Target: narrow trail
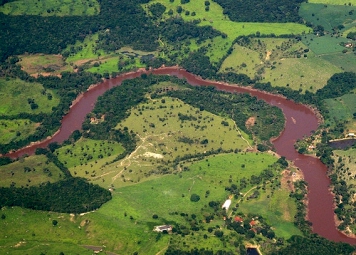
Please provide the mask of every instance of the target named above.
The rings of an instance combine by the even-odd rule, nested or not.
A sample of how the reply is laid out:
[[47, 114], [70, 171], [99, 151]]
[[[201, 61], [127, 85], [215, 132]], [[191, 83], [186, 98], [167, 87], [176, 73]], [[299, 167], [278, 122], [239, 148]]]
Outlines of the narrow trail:
[[[141, 137], [138, 133], [137, 135], [140, 139], [141, 140], [141, 144], [138, 146], [136, 148], [132, 153], [123, 159], [120, 163], [120, 167], [128, 167], [131, 165], [131, 161], [132, 157], [136, 154], [138, 150], [146, 146], [145, 145], [146, 140], [152, 137], [159, 136], [165, 136], [168, 134], [166, 133], [159, 133], [161, 134], [156, 134], [148, 135], [144, 137]], [[122, 169], [121, 171], [112, 178], [112, 180], [111, 184], [113, 184], [119, 176], [123, 173], [125, 169]], [[124, 165], [126, 161], [127, 162], [128, 161], [127, 165]], [[151, 143], [150, 145], [152, 145]]]
[[247, 140], [243, 137], [241, 132], [237, 126], [235, 120], [234, 122], [234, 126], [236, 130], [239, 134], [242, 140], [244, 140], [246, 142], [250, 149], [254, 149], [253, 148], [250, 144], [248, 140]]

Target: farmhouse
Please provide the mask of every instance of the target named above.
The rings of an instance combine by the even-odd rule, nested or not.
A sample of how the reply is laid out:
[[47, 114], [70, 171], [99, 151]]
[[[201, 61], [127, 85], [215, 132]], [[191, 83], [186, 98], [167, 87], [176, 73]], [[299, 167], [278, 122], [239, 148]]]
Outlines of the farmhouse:
[[153, 231], [160, 232], [166, 231], [168, 232], [172, 231], [172, 226], [170, 225], [162, 225], [158, 226], [155, 226], [153, 230]]

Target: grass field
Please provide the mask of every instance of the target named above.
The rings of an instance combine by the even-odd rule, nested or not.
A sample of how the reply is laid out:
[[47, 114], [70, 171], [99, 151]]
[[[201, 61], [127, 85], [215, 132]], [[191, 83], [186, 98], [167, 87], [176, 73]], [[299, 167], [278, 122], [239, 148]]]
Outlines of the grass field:
[[[197, 109], [190, 106], [176, 99], [166, 97], [163, 99], [152, 100], [146, 103], [138, 105], [131, 110], [131, 114], [128, 118], [117, 125], [117, 129], [127, 127], [138, 135], [139, 140], [137, 144], [137, 149], [131, 154], [121, 161], [106, 165], [106, 163], [111, 161], [105, 158], [96, 164], [102, 166], [92, 180], [96, 183], [105, 187], [113, 186], [118, 187], [135, 184], [144, 180], [150, 177], [154, 178], [158, 175], [180, 170], [181, 166], [173, 170], [173, 161], [179, 157], [200, 153], [203, 154], [208, 151], [220, 148], [224, 150], [235, 149], [243, 150], [248, 147], [247, 142], [252, 145], [252, 142], [244, 132], [240, 131], [242, 136], [235, 128], [232, 120], [217, 116], [205, 111], [201, 112]], [[72, 174], [75, 170], [82, 177], [84, 172], [89, 170], [84, 167], [77, 164], [76, 168], [70, 167]], [[179, 118], [180, 113], [190, 117], [192, 119], [181, 121]], [[222, 121], [227, 121], [229, 126], [221, 125]], [[159, 86], [171, 86], [170, 82], [169, 84], [162, 84]]]
[[265, 69], [265, 72], [263, 81], [266, 82], [270, 81], [273, 86], [286, 86], [296, 90], [302, 89], [303, 93], [307, 90], [315, 93], [317, 89], [319, 89], [326, 85], [327, 81], [333, 74], [337, 72], [341, 72], [342, 70], [328, 62], [320, 58], [311, 56], [306, 58], [288, 58], [278, 61], [275, 69]]
[[65, 0], [17, 0], [15, 1], [11, 1], [0, 7], [0, 12], [9, 15], [30, 15], [53, 16], [74, 16], [91, 15], [95, 15], [99, 14], [100, 10], [100, 6], [97, 0], [92, 0], [81, 1]]
[[356, 0], [308, 0], [308, 3], [315, 3], [331, 5], [347, 5], [352, 4], [350, 5], [355, 6], [356, 4]]
[[98, 34], [96, 33], [97, 34], [90, 35], [85, 38], [83, 42], [77, 41], [75, 45], [68, 45], [66, 49], [64, 49], [62, 53], [66, 56], [66, 59], [65, 60], [68, 64], [75, 65], [79, 66], [85, 63], [90, 61], [97, 60], [102, 56], [103, 57], [108, 55], [106, 54], [105, 54], [103, 50], [98, 50], [96, 41], [98, 40]]
[[32, 55], [20, 55], [19, 58], [20, 59], [19, 63], [24, 71], [25, 71], [31, 75], [36, 75], [40, 74], [45, 75], [58, 75], [64, 71], [73, 71], [73, 68], [65, 63], [61, 55], [53, 55], [37, 54]]
[[354, 6], [334, 5], [330, 5], [307, 3], [302, 3], [299, 11], [299, 15], [305, 20], [310, 22], [314, 25], [320, 25], [324, 27], [326, 31], [331, 32], [333, 28], [339, 25], [343, 25], [347, 28], [345, 29], [355, 26], [354, 20], [356, 19], [356, 12], [352, 11], [355, 7]]
[[272, 225], [277, 236], [282, 237], [287, 239], [293, 235], [303, 235], [298, 228], [296, 228], [293, 222], [297, 209], [295, 203], [290, 199], [289, 195], [289, 191], [285, 190], [279, 190], [275, 193], [269, 198], [267, 198], [267, 194], [263, 194], [260, 198], [246, 202], [240, 203], [239, 210], [246, 214], [250, 213], [259, 212], [263, 217], [267, 218], [269, 224]]
[[[258, 31], [262, 34], [269, 34], [273, 33], [277, 35], [282, 34], [295, 34], [304, 32], [310, 29], [303, 25], [292, 23], [286, 23], [281, 26], [277, 23], [240, 23], [231, 21], [227, 16], [223, 14], [223, 10], [221, 6], [214, 2], [210, 1], [209, 11], [205, 11], [204, 0], [189, 1], [191, 2], [182, 5], [179, 0], [173, 2], [162, 0], [156, 0], [151, 2], [153, 3], [158, 2], [166, 6], [166, 11], [165, 18], [169, 17], [168, 12], [172, 8], [174, 15], [179, 14], [176, 12], [177, 6], [182, 6], [183, 10], [181, 17], [186, 20], [200, 20], [199, 25], [203, 26], [206, 25], [211, 26], [216, 29], [227, 34], [230, 39], [233, 40], [240, 35], [249, 35]], [[189, 11], [190, 15], [185, 15], [185, 11]], [[191, 15], [195, 11], [195, 16]]]
[[287, 86], [295, 90], [309, 91], [314, 92], [325, 85], [327, 81], [334, 73], [343, 71], [342, 69], [317, 56], [312, 52], [302, 43], [295, 40], [278, 38], [263, 38], [261, 39], [255, 39], [248, 45], [243, 46], [236, 44], [231, 55], [226, 58], [222, 65], [220, 72], [225, 72], [230, 71], [247, 74], [251, 78], [260, 77], [263, 82], [271, 82], [272, 86]]
[[[36, 114], [42, 112], [48, 113], [52, 111], [52, 107], [57, 106], [59, 102], [58, 96], [52, 91], [44, 89], [42, 85], [38, 83], [30, 83], [23, 81], [19, 79], [10, 79], [0, 78], [0, 99], [1, 103], [0, 108], [0, 114], [5, 115], [15, 115], [23, 112]], [[37, 104], [38, 108], [32, 109], [28, 99], [32, 99], [35, 104]], [[49, 100], [49, 93], [53, 97]]]
[[328, 110], [330, 115], [332, 119], [343, 120], [348, 120], [352, 119], [353, 115], [356, 111], [356, 94], [346, 94], [344, 96], [332, 99], [328, 99], [324, 100], [327, 105]]
[[346, 49], [342, 45], [341, 47], [340, 43], [345, 43], [349, 41], [348, 39], [342, 37], [336, 38], [337, 37], [332, 37], [329, 35], [321, 36], [319, 37], [312, 34], [302, 36], [302, 42], [307, 46], [317, 55], [329, 54], [334, 53], [342, 53], [342, 50]]
[[[109, 173], [105, 178], [112, 178], [111, 182], [116, 186], [127, 185], [138, 182], [144, 178], [153, 175], [167, 173], [173, 171], [172, 164], [175, 159], [186, 155], [194, 155], [198, 153], [203, 154], [208, 151], [220, 148], [224, 150], [234, 149], [238, 149], [242, 150], [248, 147], [247, 140], [250, 145], [252, 142], [244, 132], [240, 131], [242, 136], [245, 140], [240, 137], [239, 131], [235, 129], [232, 120], [223, 118], [204, 111], [202, 112], [176, 99], [168, 98], [153, 100], [147, 103], [139, 105], [132, 110], [129, 118], [118, 124], [117, 128], [129, 127], [133, 132], [137, 133], [139, 138], [138, 147], [130, 156], [118, 164], [110, 165], [103, 170]], [[182, 114], [192, 117], [191, 119], [182, 121], [178, 116]], [[229, 126], [221, 125], [222, 121], [227, 121]]]
[[112, 156], [116, 157], [118, 155], [122, 153], [125, 149], [118, 143], [113, 141], [95, 140], [82, 138], [74, 144], [70, 145], [64, 146], [55, 151], [55, 153], [58, 157], [60, 161], [64, 163], [68, 168], [84, 165], [88, 168], [87, 164], [94, 165], [91, 168], [96, 165], [98, 160]]
[[33, 186], [48, 182], [55, 182], [63, 178], [63, 174], [53, 163], [49, 162], [45, 155], [37, 155], [21, 159], [8, 165], [0, 166], [0, 187], [9, 187], [12, 183], [16, 183], [15, 187], [28, 186]]
[[27, 119], [17, 119], [15, 120], [0, 120], [0, 144], [6, 144], [11, 142], [12, 141], [18, 141], [23, 139], [34, 133], [36, 128], [39, 125]]
[[75, 45], [69, 45], [62, 53], [66, 56], [65, 61], [66, 63], [75, 68], [82, 67], [90, 72], [104, 74], [104, 73], [121, 72], [130, 71], [136, 68], [145, 67], [140, 61], [141, 56], [156, 55], [156, 52], [145, 52], [137, 50], [134, 50], [128, 47], [124, 47], [116, 51], [117, 52], [106, 53], [102, 50], [98, 49], [97, 41], [99, 36], [96, 32], [96, 34], [90, 35], [85, 38], [83, 42], [77, 41]]
[[[57, 253], [61, 251], [67, 254], [77, 253], [84, 254], [92, 254], [83, 249], [84, 244], [100, 247], [105, 251], [129, 254], [137, 251], [141, 254], [156, 254], [166, 248], [170, 237], [165, 235], [161, 236], [151, 230], [154, 226], [168, 223], [184, 225], [189, 224], [179, 213], [193, 214], [197, 215], [197, 219], [201, 219], [207, 210], [205, 205], [214, 200], [223, 203], [229, 193], [225, 190], [225, 186], [230, 186], [230, 174], [234, 182], [243, 177], [248, 177], [254, 174], [259, 174], [266, 166], [275, 162], [276, 158], [269, 154], [257, 153], [239, 153], [213, 156], [199, 162], [187, 165], [191, 170], [172, 175], [167, 175], [134, 185], [116, 189], [113, 193], [113, 199], [94, 212], [83, 215], [71, 215], [58, 213], [35, 211], [18, 208], [3, 208], [1, 213], [5, 215], [5, 219], [0, 220], [1, 233], [0, 248], [1, 253], [21, 254], [31, 252], [53, 251]], [[186, 236], [184, 240], [189, 247], [211, 247], [215, 250], [220, 249], [227, 249], [219, 239], [208, 233], [207, 228], [220, 225], [227, 236], [231, 231], [223, 227], [224, 221], [220, 219], [216, 219], [210, 223], [204, 223], [205, 229]], [[281, 214], [278, 208], [285, 207], [281, 202], [290, 204], [285, 198], [285, 193], [271, 198], [270, 206], [263, 208], [258, 213], [272, 222], [273, 213]], [[291, 220], [284, 217], [277, 225], [272, 225], [276, 233], [281, 232], [284, 238], [299, 232], [293, 228], [288, 228]], [[202, 199], [198, 202], [194, 203], [190, 201], [190, 193], [198, 193]], [[57, 227], [52, 225], [53, 218], [58, 221]], [[242, 202], [244, 206], [252, 202], [252, 200]], [[157, 214], [159, 219], [153, 219], [152, 214]], [[208, 234], [208, 239], [202, 237], [204, 233]], [[286, 234], [282, 232], [287, 228], [289, 232]], [[210, 190], [208, 197], [203, 196]], [[245, 168], [239, 166], [243, 164]]]
[[320, 57], [325, 60], [344, 71], [350, 72], [354, 72], [354, 71], [356, 67], [356, 57], [354, 53], [349, 50], [346, 54], [342, 53], [324, 54], [320, 56]]

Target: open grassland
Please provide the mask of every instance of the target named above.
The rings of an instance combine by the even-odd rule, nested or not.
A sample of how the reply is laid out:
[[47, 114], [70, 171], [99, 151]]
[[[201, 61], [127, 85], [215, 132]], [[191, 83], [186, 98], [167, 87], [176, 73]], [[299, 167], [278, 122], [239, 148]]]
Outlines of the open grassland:
[[15, 187], [40, 185], [38, 184], [49, 182], [55, 182], [62, 179], [63, 174], [53, 163], [49, 162], [46, 156], [42, 155], [36, 155], [25, 158], [19, 160], [8, 165], [0, 166], [0, 187], [10, 187], [11, 183], [15, 185]]
[[[156, 3], [158, 2], [166, 6], [166, 12], [164, 18], [169, 18], [168, 11], [172, 10], [174, 14], [172, 15], [177, 15], [177, 6], [182, 6], [183, 10], [180, 16], [187, 21], [198, 20], [202, 21], [198, 24], [202, 26], [206, 25], [210, 26], [226, 34], [233, 40], [240, 35], [247, 35], [256, 33], [258, 31], [262, 34], [271, 34], [273, 33], [277, 35], [284, 34], [296, 34], [309, 31], [309, 28], [303, 25], [292, 23], [286, 23], [282, 26], [277, 23], [263, 23], [233, 22], [227, 16], [223, 14], [223, 10], [221, 6], [210, 0], [209, 11], [205, 11], [205, 1], [203, 0], [190, 1], [189, 3], [183, 5], [178, 1], [171, 2], [164, 0], [156, 0], [151, 3]], [[186, 15], [186, 11], [189, 11], [189, 15]], [[191, 14], [195, 13], [195, 15]]]
[[2, 144], [6, 144], [11, 142], [12, 141], [18, 141], [26, 138], [30, 135], [34, 133], [38, 124], [31, 121], [27, 119], [18, 119], [14, 120], [0, 120], [0, 143]]
[[[68, 168], [85, 165], [87, 169], [93, 168], [94, 165], [98, 164], [98, 160], [105, 158], [112, 156], [116, 157], [118, 155], [122, 153], [125, 149], [119, 143], [112, 141], [94, 140], [82, 138], [80, 140], [71, 145], [64, 146], [55, 151], [55, 153], [58, 157], [60, 161], [64, 163]], [[86, 165], [92, 165], [90, 168]]]
[[[189, 222], [179, 214], [183, 213], [190, 215], [195, 214], [198, 220], [203, 219], [203, 215], [210, 209], [205, 205], [214, 200], [223, 203], [229, 194], [224, 188], [231, 185], [229, 180], [231, 175], [234, 182], [241, 178], [259, 174], [268, 164], [275, 162], [276, 158], [269, 154], [257, 153], [235, 154], [217, 155], [196, 163], [187, 165], [191, 169], [174, 175], [167, 175], [134, 185], [117, 189], [113, 192], [113, 199], [94, 212], [83, 215], [72, 215], [15, 208], [4, 208], [1, 213], [5, 215], [5, 219], [0, 219], [1, 234], [0, 249], [2, 253], [20, 254], [20, 252], [39, 251], [45, 246], [46, 250], [62, 251], [67, 253], [81, 251], [81, 254], [86, 254], [83, 245], [89, 245], [100, 247], [105, 251], [130, 254], [136, 251], [143, 254], [155, 254], [167, 247], [169, 236], [165, 235], [160, 235], [152, 231], [155, 225], [168, 224], [189, 226]], [[194, 236], [189, 235], [185, 237], [188, 246], [211, 247], [208, 243], [214, 243], [213, 249], [224, 249], [223, 243], [207, 231], [207, 227], [221, 226], [227, 236], [231, 231], [223, 227], [224, 221], [218, 218], [209, 223], [203, 223], [206, 229], [195, 232]], [[191, 202], [189, 196], [193, 193], [200, 195], [201, 199], [197, 202]], [[262, 212], [257, 212], [265, 217], [262, 213], [270, 209], [264, 207]], [[58, 221], [57, 226], [53, 226], [52, 220]], [[208, 240], [203, 239], [203, 234], [208, 234]], [[159, 217], [156, 219], [151, 218], [155, 213]], [[245, 167], [235, 167], [245, 164]], [[66, 242], [66, 246], [59, 245]], [[208, 189], [210, 194], [205, 195]], [[281, 220], [281, 224], [287, 221]]]
[[318, 57], [306, 47], [303, 43], [293, 39], [271, 38], [263, 38], [261, 39], [252, 39], [250, 43], [245, 45], [235, 44], [233, 52], [226, 58], [221, 67], [220, 72], [226, 72], [230, 71], [247, 74], [250, 78], [260, 78], [264, 82], [269, 82], [274, 86], [286, 86], [296, 90], [309, 91], [314, 92], [325, 85], [327, 81], [334, 73], [343, 71], [328, 61]]
[[308, 0], [308, 3], [317, 3], [321, 4], [336, 5], [350, 5], [355, 6], [356, 4], [356, 0]]
[[97, 0], [85, 0], [81, 1], [67, 0], [17, 0], [15, 1], [11, 1], [0, 7], [0, 12], [9, 15], [30, 15], [53, 16], [74, 16], [95, 15], [99, 14], [100, 10], [100, 6]]
[[344, 96], [332, 99], [328, 99], [324, 100], [325, 103], [329, 112], [330, 118], [338, 121], [347, 120], [351, 121], [353, 117], [353, 113], [356, 113], [356, 94], [346, 94]]
[[320, 25], [324, 27], [326, 31], [331, 32], [333, 28], [339, 26], [337, 25], [342, 25], [346, 28], [354, 27], [355, 25], [354, 21], [356, 18], [356, 12], [354, 11], [355, 7], [346, 5], [329, 5], [309, 3], [302, 3], [299, 11], [299, 15], [305, 20], [310, 22], [314, 25]]
[[31, 75], [36, 76], [40, 74], [43, 75], [58, 75], [64, 71], [73, 71], [73, 68], [65, 63], [61, 55], [53, 55], [37, 54], [32, 55], [20, 55], [19, 58], [20, 59], [19, 63], [24, 71]]
[[59, 102], [58, 96], [52, 91], [44, 89], [42, 85], [38, 83], [30, 83], [23, 81], [19, 79], [10, 79], [0, 78], [0, 114], [5, 115], [15, 115], [23, 112], [36, 114], [42, 112], [48, 113], [52, 111], [52, 107], [57, 106]]

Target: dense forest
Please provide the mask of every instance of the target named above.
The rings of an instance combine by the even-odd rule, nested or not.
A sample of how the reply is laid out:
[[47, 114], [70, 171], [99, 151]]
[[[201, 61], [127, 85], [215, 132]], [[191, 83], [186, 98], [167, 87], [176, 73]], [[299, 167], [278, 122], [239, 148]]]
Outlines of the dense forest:
[[0, 207], [9, 206], [19, 206], [32, 209], [50, 211], [70, 213], [80, 213], [98, 209], [103, 204], [111, 199], [111, 192], [97, 185], [92, 184], [81, 178], [67, 178], [67, 179], [59, 181], [55, 183], [48, 183], [36, 186], [20, 188], [14, 187], [6, 188], [0, 187]]
[[213, 0], [223, 7], [224, 11], [224, 14], [228, 15], [230, 19], [234, 21], [245, 22], [279, 22], [283, 23], [288, 22], [301, 22], [302, 20], [298, 14], [299, 6], [305, 0], [268, 0], [264, 1], [256, 0], [250, 0], [246, 1], [242, 0]]

